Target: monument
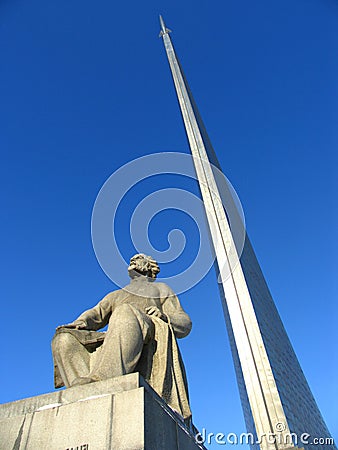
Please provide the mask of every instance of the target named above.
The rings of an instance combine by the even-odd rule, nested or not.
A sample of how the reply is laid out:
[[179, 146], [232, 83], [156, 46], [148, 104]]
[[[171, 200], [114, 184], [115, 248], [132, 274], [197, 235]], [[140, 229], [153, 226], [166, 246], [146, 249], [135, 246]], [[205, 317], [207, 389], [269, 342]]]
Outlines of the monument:
[[[70, 387], [87, 384], [138, 372], [166, 402], [174, 410], [189, 424], [191, 415], [188, 398], [188, 390], [184, 367], [176, 339], [186, 337], [191, 329], [191, 320], [182, 308], [176, 295], [166, 283], [154, 283], [160, 268], [154, 259], [141, 253], [131, 258], [128, 270], [131, 281], [126, 287], [108, 294], [93, 308], [83, 313], [72, 323], [58, 327], [52, 343], [53, 354], [55, 365], [55, 387]], [[108, 332], [97, 332], [102, 328], [108, 324]]]
[[[210, 236], [216, 259], [216, 270], [220, 278], [220, 294], [235, 367], [246, 424], [248, 432], [255, 436], [252, 449], [272, 450], [291, 449], [296, 444], [308, 450], [332, 450], [336, 448], [314, 399], [285, 330], [247, 235], [246, 236], [242, 255], [237, 247], [222, 200], [222, 191], [228, 187], [220, 184], [212, 165], [221, 170], [220, 166], [175, 52], [169, 35], [169, 31], [160, 15], [161, 32], [175, 87], [190, 148], [210, 230]], [[305, 443], [301, 441], [304, 433], [310, 436]], [[315, 440], [319, 438], [326, 439], [324, 445]], [[255, 441], [258, 437], [260, 444]]]
[[[61, 450], [203, 450], [204, 446], [195, 440], [197, 431], [192, 424], [185, 371], [176, 339], [185, 337], [191, 331], [191, 321], [173, 291], [164, 283], [155, 282], [160, 269], [157, 263], [149, 256], [138, 254], [131, 258], [128, 270], [131, 281], [125, 288], [109, 293], [95, 307], [84, 312], [74, 322], [58, 327], [52, 342], [53, 357], [55, 364], [55, 387], [67, 386], [65, 390], [5, 404], [0, 406], [0, 450], [33, 450], [42, 449]], [[107, 325], [109, 329], [105, 332], [97, 331]]]
[[[94, 307], [84, 312], [73, 322], [58, 327], [52, 342], [55, 388], [66, 386], [66, 389], [6, 404], [0, 406], [0, 450], [33, 450], [40, 449], [61, 450], [196, 450], [205, 448], [194, 439], [197, 431], [192, 424], [185, 370], [176, 340], [190, 334], [191, 322], [175, 294], [166, 284], [155, 282], [160, 266], [150, 257], [140, 253], [131, 258], [128, 270], [131, 280], [126, 287], [108, 294]], [[238, 249], [222, 201], [222, 190], [228, 186], [220, 185], [211, 164], [221, 169], [176, 56], [166, 27], [161, 17], [161, 32], [168, 58], [199, 183], [216, 258], [216, 266], [220, 279], [220, 291], [247, 428], [256, 438], [251, 448], [265, 450], [291, 450], [297, 446], [306, 450], [336, 450], [334, 443], [314, 443], [315, 438], [328, 438], [329, 434], [293, 350], [275, 306], [247, 235], [242, 254]], [[311, 438], [310, 443], [304, 443], [301, 439], [304, 432]], [[107, 325], [107, 331], [99, 331]]]

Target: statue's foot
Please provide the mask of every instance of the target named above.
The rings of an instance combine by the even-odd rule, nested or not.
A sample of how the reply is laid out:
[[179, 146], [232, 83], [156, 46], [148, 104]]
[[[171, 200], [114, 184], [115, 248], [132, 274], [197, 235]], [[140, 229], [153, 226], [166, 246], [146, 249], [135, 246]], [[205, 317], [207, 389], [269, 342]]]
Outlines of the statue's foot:
[[76, 378], [75, 378], [71, 385], [71, 387], [88, 384], [93, 382], [98, 381], [94, 379], [89, 377], [78, 377]]

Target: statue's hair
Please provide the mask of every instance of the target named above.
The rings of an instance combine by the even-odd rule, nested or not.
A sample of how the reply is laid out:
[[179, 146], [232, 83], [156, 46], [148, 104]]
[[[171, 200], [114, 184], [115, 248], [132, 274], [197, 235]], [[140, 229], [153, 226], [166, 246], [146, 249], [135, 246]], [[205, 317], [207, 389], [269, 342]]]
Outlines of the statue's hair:
[[160, 271], [160, 269], [156, 261], [150, 256], [143, 254], [135, 254], [130, 260], [130, 264], [128, 268], [128, 272], [134, 270], [142, 275], [146, 275], [151, 278], [155, 279], [157, 275]]

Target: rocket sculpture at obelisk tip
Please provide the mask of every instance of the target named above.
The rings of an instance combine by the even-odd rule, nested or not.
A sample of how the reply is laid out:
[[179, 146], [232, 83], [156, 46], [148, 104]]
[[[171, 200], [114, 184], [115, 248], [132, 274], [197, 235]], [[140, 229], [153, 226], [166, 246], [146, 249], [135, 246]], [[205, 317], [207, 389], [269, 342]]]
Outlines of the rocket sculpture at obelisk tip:
[[170, 29], [166, 28], [164, 21], [161, 15], [160, 16], [159, 15], [160, 19], [161, 30], [159, 35], [160, 37], [167, 33], [170, 33], [171, 31]]
[[[231, 344], [236, 372], [247, 428], [257, 438], [257, 442], [251, 444], [252, 449], [271, 450], [284, 450], [294, 448], [294, 442], [303, 432], [319, 436], [329, 436], [329, 433], [317, 407], [279, 316], [247, 235], [246, 234], [242, 256], [236, 252], [236, 245], [223, 204], [220, 189], [210, 162], [215, 166], [220, 167], [176, 55], [169, 35], [169, 31], [160, 15], [161, 35], [165, 47], [198, 180], [210, 231], [210, 236], [221, 278], [220, 291], [227, 328]], [[297, 444], [307, 450], [314, 449], [312, 445], [305, 446], [299, 439]], [[298, 436], [292, 440], [290, 430]], [[325, 450], [337, 448], [333, 446], [325, 446]], [[311, 413], [307, 414], [307, 408], [311, 408]], [[285, 376], [289, 370], [289, 377]]]

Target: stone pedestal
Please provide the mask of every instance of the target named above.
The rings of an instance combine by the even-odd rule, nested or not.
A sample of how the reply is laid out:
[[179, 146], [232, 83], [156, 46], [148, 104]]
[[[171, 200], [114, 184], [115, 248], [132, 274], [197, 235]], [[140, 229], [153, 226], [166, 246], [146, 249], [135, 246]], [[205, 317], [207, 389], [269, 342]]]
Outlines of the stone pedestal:
[[168, 407], [137, 372], [125, 376], [42, 395], [6, 404], [0, 405], [0, 450], [142, 450], [196, 450], [205, 448], [196, 443], [192, 432], [188, 430], [178, 415]]

